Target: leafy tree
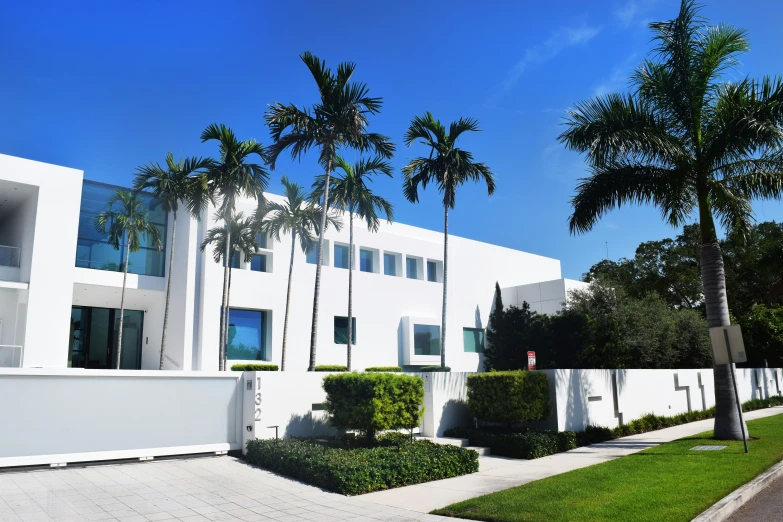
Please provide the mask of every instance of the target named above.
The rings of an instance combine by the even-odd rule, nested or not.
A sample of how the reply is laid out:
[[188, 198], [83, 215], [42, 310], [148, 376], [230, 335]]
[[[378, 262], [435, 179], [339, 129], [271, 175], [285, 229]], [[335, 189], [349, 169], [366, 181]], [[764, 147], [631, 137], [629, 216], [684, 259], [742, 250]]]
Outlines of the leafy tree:
[[[380, 174], [392, 177], [392, 166], [380, 157], [368, 160], [362, 160], [352, 165], [347, 162], [338, 155], [334, 161], [334, 167], [343, 172], [331, 178], [329, 190], [332, 198], [332, 206], [349, 213], [349, 275], [348, 298], [347, 353], [347, 371], [351, 371], [352, 325], [353, 319], [352, 310], [353, 268], [354, 258], [353, 225], [354, 214], [366, 222], [368, 229], [372, 232], [377, 232], [380, 224], [380, 215], [385, 215], [387, 222], [391, 223], [394, 217], [392, 203], [380, 196], [375, 195], [367, 184], [373, 175]], [[316, 202], [324, 200], [326, 175], [315, 178], [311, 199]]]
[[[744, 32], [725, 24], [708, 28], [694, 0], [683, 0], [677, 19], [650, 24], [656, 44], [652, 57], [644, 61], [632, 78], [634, 93], [602, 96], [581, 103], [568, 113], [567, 129], [559, 138], [568, 148], [585, 154], [591, 174], [578, 185], [569, 225], [572, 233], [587, 233], [607, 211], [627, 203], [655, 204], [670, 225], [679, 226], [698, 211], [701, 267], [705, 308], [709, 327], [724, 326], [730, 323], [723, 260], [717, 237], [715, 219], [730, 232], [741, 236], [747, 233], [752, 219], [751, 200], [758, 198], [779, 198], [783, 193], [783, 156], [781, 152], [783, 112], [783, 82], [777, 78], [721, 83], [722, 75], [738, 63], [737, 56], [749, 48]], [[716, 402], [715, 437], [719, 439], [742, 439], [743, 433], [732, 390], [729, 365], [721, 365], [714, 368]]]
[[[224, 223], [233, 223], [237, 198], [244, 197], [257, 199], [259, 206], [265, 205], [263, 193], [268, 184], [269, 176], [263, 165], [250, 162], [250, 158], [254, 155], [265, 161], [265, 148], [254, 139], [239, 141], [231, 129], [222, 124], [211, 124], [201, 134], [201, 142], [217, 141], [219, 149], [219, 160], [211, 162], [206, 177], [207, 191], [213, 201], [217, 203], [218, 213]], [[228, 294], [230, 271], [230, 263], [225, 263], [221, 316], [225, 318], [221, 325], [219, 356], [219, 371], [225, 370], [225, 348], [227, 344]], [[229, 248], [233, 243], [230, 237], [232, 226], [225, 228], [229, 236], [224, 243], [226, 259], [230, 257]]]
[[162, 246], [159, 230], [149, 221], [149, 214], [143, 205], [143, 201], [139, 193], [122, 190], [117, 190], [107, 201], [106, 210], [97, 215], [94, 219], [94, 227], [100, 234], [108, 234], [108, 243], [112, 245], [115, 250], [120, 250], [121, 246], [125, 247], [125, 259], [122, 265], [123, 277], [123, 282], [121, 294], [120, 319], [117, 341], [117, 348], [115, 368], [120, 370], [124, 317], [124, 301], [130, 252], [137, 252], [142, 244], [142, 238], [156, 247], [159, 252]]
[[157, 200], [161, 202], [164, 212], [173, 214], [168, 276], [166, 291], [166, 298], [159, 364], [159, 369], [163, 369], [170, 304], [171, 284], [173, 274], [176, 240], [177, 214], [180, 204], [184, 205], [195, 219], [200, 219], [200, 213], [207, 205], [206, 188], [203, 176], [195, 175], [211, 166], [211, 160], [196, 157], [175, 161], [172, 154], [168, 153], [165, 159], [165, 168], [156, 162], [138, 168], [134, 182], [134, 190], [150, 190]]
[[404, 137], [406, 147], [420, 141], [428, 150], [427, 155], [416, 158], [401, 169], [404, 177], [403, 193], [410, 202], [417, 203], [419, 199], [419, 185], [423, 191], [429, 183], [436, 184], [443, 197], [444, 219], [443, 297], [441, 335], [441, 368], [445, 369], [448, 276], [448, 222], [449, 210], [455, 207], [457, 188], [468, 181], [485, 183], [489, 195], [493, 194], [495, 189], [494, 175], [486, 164], [474, 162], [472, 153], [457, 147], [456, 142], [464, 132], [476, 132], [480, 131], [477, 119], [462, 118], [450, 124], [448, 129], [428, 111], [422, 116], [414, 117]]
[[739, 320], [742, 327], [745, 346], [748, 360], [745, 366], [750, 367], [783, 367], [783, 307], [769, 307], [761, 304], [753, 307], [750, 312]]
[[[306, 200], [306, 196], [303, 187], [288, 180], [287, 176], [282, 176], [281, 183], [285, 190], [285, 201], [281, 203], [270, 201], [262, 211], [255, 219], [262, 232], [268, 233], [275, 241], [281, 242], [281, 234], [291, 234], [291, 255], [289, 267], [281, 360], [280, 370], [285, 372], [289, 311], [294, 260], [297, 238], [301, 249], [307, 255], [315, 246], [315, 236], [319, 235], [321, 210], [317, 205], [309, 204]], [[327, 214], [327, 226], [333, 226], [339, 231], [342, 223], [335, 216]]]
[[345, 62], [338, 65], [336, 74], [326, 67], [325, 62], [306, 51], [300, 57], [311, 73], [319, 91], [320, 101], [310, 108], [301, 109], [292, 104], [284, 105], [275, 101], [264, 115], [274, 143], [270, 147], [268, 156], [270, 167], [274, 171], [277, 159], [282, 152], [289, 148], [292, 158], [298, 159], [313, 147], [319, 150], [319, 163], [325, 170], [324, 189], [318, 248], [311, 331], [309, 372], [315, 368], [319, 300], [324, 236], [329, 205], [330, 178], [334, 161], [341, 148], [351, 148], [363, 152], [373, 152], [382, 158], [392, 158], [395, 149], [394, 145], [387, 137], [380, 134], [367, 132], [369, 124], [368, 116], [378, 114], [382, 106], [382, 98], [369, 97], [369, 90], [364, 83], [350, 81], [355, 69], [355, 63]]

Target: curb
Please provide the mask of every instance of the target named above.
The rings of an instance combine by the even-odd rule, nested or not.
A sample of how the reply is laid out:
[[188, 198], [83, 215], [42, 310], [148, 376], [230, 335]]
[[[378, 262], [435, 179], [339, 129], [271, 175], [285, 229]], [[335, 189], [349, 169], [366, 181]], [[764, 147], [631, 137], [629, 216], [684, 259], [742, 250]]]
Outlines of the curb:
[[783, 461], [773, 466], [757, 477], [743, 486], [732, 492], [714, 505], [693, 519], [692, 522], [721, 522], [725, 520], [765, 488], [773, 481], [778, 478], [783, 476]]

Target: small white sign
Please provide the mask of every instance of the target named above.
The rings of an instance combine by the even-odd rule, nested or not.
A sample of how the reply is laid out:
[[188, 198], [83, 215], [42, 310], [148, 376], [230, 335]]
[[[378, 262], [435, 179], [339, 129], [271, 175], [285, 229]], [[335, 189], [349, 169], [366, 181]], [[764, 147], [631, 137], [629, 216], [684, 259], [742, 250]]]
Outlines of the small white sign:
[[734, 363], [739, 363], [746, 362], [747, 360], [740, 324], [733, 325], [710, 328], [710, 336], [714, 359], [716, 365], [722, 365], [729, 364], [729, 358], [727, 349], [726, 338], [724, 331], [728, 332], [728, 340], [731, 351], [731, 355]]

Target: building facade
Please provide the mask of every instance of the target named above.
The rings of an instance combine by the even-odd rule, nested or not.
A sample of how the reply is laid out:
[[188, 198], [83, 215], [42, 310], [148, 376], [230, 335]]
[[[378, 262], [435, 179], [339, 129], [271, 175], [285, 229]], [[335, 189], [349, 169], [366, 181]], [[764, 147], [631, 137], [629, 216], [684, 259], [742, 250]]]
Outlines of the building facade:
[[[116, 342], [123, 275], [124, 247], [116, 251], [92, 225], [116, 187], [84, 180], [80, 171], [0, 154], [0, 366], [94, 368], [113, 368], [118, 351]], [[402, 366], [409, 370], [440, 363], [443, 268], [443, 233], [384, 221], [376, 234], [355, 220], [353, 253], [348, 250], [348, 229], [328, 230], [325, 237], [316, 357], [318, 364], [346, 364], [348, 268], [351, 255], [354, 263], [353, 299], [354, 321], [353, 369], [375, 366]], [[217, 369], [224, 265], [214, 262], [211, 244], [201, 249], [207, 230], [215, 225], [214, 208], [207, 209], [198, 221], [183, 211], [177, 216], [176, 244], [171, 245], [171, 220], [150, 195], [143, 195], [144, 205], [164, 241], [161, 252], [148, 243], [130, 256], [126, 288], [121, 367], [125, 369], [155, 369], [159, 367], [166, 287], [171, 278], [171, 300], [163, 369], [192, 371]], [[481, 371], [484, 332], [493, 303], [495, 282], [500, 284], [506, 306], [529, 299], [534, 309], [548, 314], [560, 308], [574, 282], [562, 279], [558, 260], [450, 235], [446, 362], [455, 371]], [[228, 362], [280, 362], [289, 264], [292, 250], [290, 235], [278, 241], [259, 235], [259, 248], [249, 263], [239, 256], [232, 257]], [[308, 367], [316, 255], [307, 256], [295, 245], [286, 366], [290, 371], [303, 371]], [[237, 210], [252, 215], [256, 202], [239, 201]], [[168, 258], [174, 248], [174, 270], [168, 274]], [[267, 193], [268, 199], [282, 201], [281, 197]]]

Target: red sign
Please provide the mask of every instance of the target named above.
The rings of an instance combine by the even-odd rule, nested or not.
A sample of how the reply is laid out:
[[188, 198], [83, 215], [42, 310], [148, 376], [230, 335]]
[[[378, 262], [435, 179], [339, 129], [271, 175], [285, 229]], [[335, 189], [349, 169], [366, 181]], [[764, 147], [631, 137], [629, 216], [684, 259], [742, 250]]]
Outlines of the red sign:
[[527, 355], [528, 357], [528, 369], [531, 370], [535, 370], [536, 368], [536, 356], [534, 351], [528, 351]]

